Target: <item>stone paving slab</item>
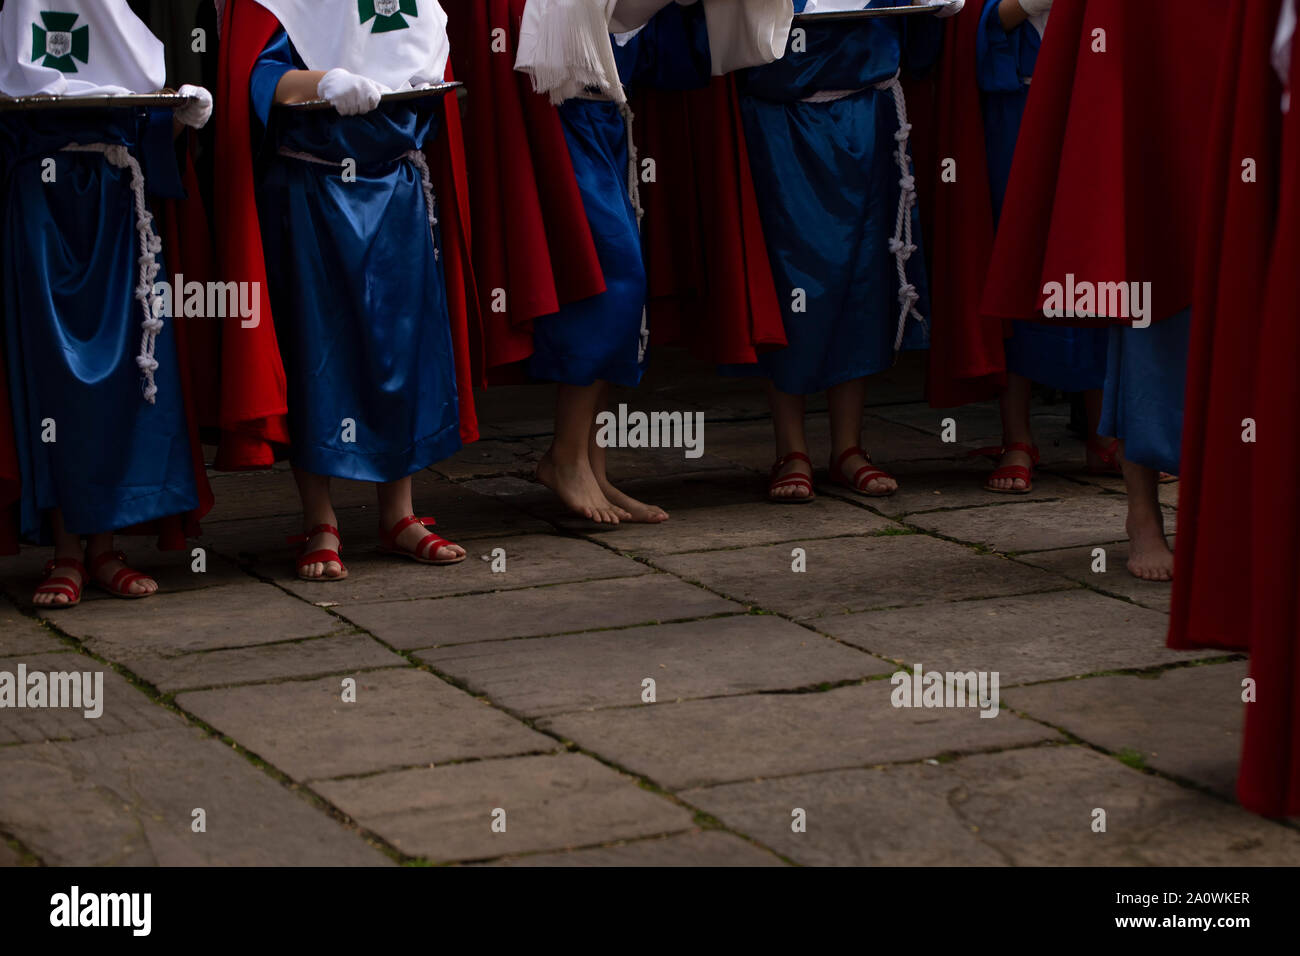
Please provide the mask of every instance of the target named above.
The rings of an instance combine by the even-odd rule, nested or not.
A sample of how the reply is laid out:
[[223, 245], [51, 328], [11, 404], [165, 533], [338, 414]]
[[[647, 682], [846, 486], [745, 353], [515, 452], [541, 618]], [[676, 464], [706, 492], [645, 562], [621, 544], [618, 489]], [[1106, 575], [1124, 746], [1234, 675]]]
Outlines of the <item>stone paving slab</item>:
[[[918, 515], [910, 520], [916, 525], [953, 539], [986, 546], [1005, 553], [1027, 552], [1117, 542], [1125, 539], [1126, 498], [1119, 496], [1083, 496], [1056, 500], [1032, 500], [1015, 506], [1014, 512], [1008, 512], [998, 505]], [[1174, 514], [1166, 514], [1167, 533], [1174, 534], [1176, 520]]]
[[[938, 437], [867, 414], [864, 423], [864, 445], [879, 465], [888, 471], [894, 462], [927, 459], [952, 459], [966, 455], [973, 446], [945, 444]], [[705, 451], [766, 475], [777, 456], [771, 422], [767, 420], [706, 425]], [[814, 468], [820, 477], [828, 466], [831, 451], [828, 420], [825, 415], [811, 415], [806, 422], [807, 436]]]
[[894, 670], [889, 664], [837, 643], [780, 618], [744, 615], [706, 621], [603, 631], [537, 640], [500, 641], [417, 652], [418, 658], [510, 711], [533, 717], [605, 707], [657, 706], [642, 702], [643, 680], [653, 679], [658, 702], [798, 688], [858, 679]]
[[[921, 534], [910, 534], [800, 541], [773, 546], [660, 557], [654, 559], [656, 565], [735, 600], [800, 619], [809, 619], [868, 609], [1059, 589], [1061, 578], [1024, 567], [993, 555], [980, 555], [969, 548]], [[792, 572], [792, 550], [798, 546], [806, 551], [807, 571]]]
[[724, 472], [629, 483], [624, 488], [629, 494], [664, 508], [672, 517], [663, 525], [623, 524], [614, 529], [584, 524], [586, 533], [619, 550], [640, 555], [656, 555], [750, 546], [799, 539], [871, 533], [894, 525], [887, 520], [858, 507], [828, 497], [803, 505], [776, 505], [766, 500], [766, 479], [734, 470]]
[[[1047, 746], [967, 757], [936, 766], [925, 763], [811, 775], [687, 791], [681, 797], [795, 861], [810, 865], [1231, 866], [1300, 864], [1300, 834], [1207, 795], [1131, 769], [1088, 748]], [[807, 833], [792, 833], [790, 812], [797, 807], [807, 811]], [[1106, 833], [1091, 830], [1094, 808], [1106, 810]]]
[[[521, 588], [578, 581], [633, 576], [651, 572], [646, 566], [588, 541], [554, 535], [539, 534], [464, 542], [468, 557], [461, 564], [440, 567], [422, 564], [391, 555], [372, 552], [343, 555], [350, 573], [345, 580], [333, 582], [299, 581], [288, 566], [273, 576], [282, 587], [308, 602], [327, 601], [343, 606]], [[493, 552], [500, 547], [505, 550], [506, 570], [497, 574], [491, 569]]]
[[452, 480], [507, 474], [532, 475], [546, 447], [546, 442], [535, 439], [484, 439], [465, 447], [454, 456], [431, 467], [435, 473]]
[[[994, 468], [987, 459], [966, 459], [952, 461], [932, 460], [898, 462], [889, 469], [899, 483], [899, 491], [886, 498], [865, 499], [846, 488], [819, 483], [818, 493], [846, 500], [864, 502], [874, 510], [891, 517], [949, 509], [985, 506], [1013, 506], [1031, 501], [1099, 495], [1099, 488], [1041, 472], [1035, 476], [1033, 493], [1023, 496], [997, 495], [984, 490], [983, 485]], [[1014, 516], [1009, 514], [1006, 520], [1014, 520]]]
[[[955, 438], [962, 443], [992, 444], [1000, 441], [1001, 425], [998, 403], [994, 401], [971, 404], [956, 408], [932, 408], [923, 400], [883, 408], [873, 409], [873, 413], [890, 421], [939, 436], [946, 430], [945, 421], [951, 418], [955, 423]], [[1033, 408], [1035, 412], [1041, 412], [1040, 408]]]
[[[471, 762], [444, 767], [415, 769], [358, 779], [322, 783], [315, 788], [334, 805], [408, 855], [438, 861], [480, 860], [538, 850], [552, 850], [683, 830], [692, 827], [693, 815], [689, 810], [640, 787], [637, 782], [582, 754], [564, 754]], [[492, 832], [493, 814], [498, 808], [505, 811], [505, 832]]]
[[9, 744], [84, 738], [101, 738], [140, 731], [173, 727], [183, 723], [182, 718], [152, 702], [146, 695], [113, 670], [84, 654], [53, 653], [0, 659], [0, 670], [17, 677], [19, 664], [25, 665], [28, 677], [35, 673], [82, 673], [83, 686], [88, 672], [93, 683], [96, 674], [102, 674], [102, 711], [100, 717], [86, 718], [86, 705], [72, 708], [17, 708], [0, 710], [0, 744]]
[[[1052, 472], [1071, 479], [1091, 484], [1101, 489], [1122, 494], [1127, 493], [1123, 478], [1118, 475], [1094, 475], [1087, 473], [1085, 466], [1081, 463], [1073, 463], [1051, 465]], [[1180, 485], [1178, 481], [1162, 483], [1158, 487], [1158, 496], [1162, 505], [1171, 510], [1177, 510]]]
[[105, 602], [44, 614], [65, 633], [85, 641], [91, 649], [113, 660], [121, 654], [145, 652], [166, 655], [195, 651], [248, 646], [324, 635], [340, 629], [340, 622], [328, 613], [283, 593], [277, 588], [245, 578], [243, 582], [179, 595], [163, 594], [145, 600]]
[[1012, 689], [1003, 695], [1006, 705], [1071, 732], [1082, 739], [1117, 754], [1124, 750], [1140, 755], [1145, 765], [1196, 782], [1233, 800], [1239, 760], [1245, 707], [1241, 699], [1243, 679], [1249, 674], [1246, 661], [1170, 669], [1154, 677], [1110, 676]]
[[388, 667], [409, 667], [409, 662], [364, 634], [340, 633], [329, 637], [175, 656], [165, 656], [133, 650], [125, 650], [117, 662], [165, 693], [191, 689], [259, 682], [317, 677]]
[[908, 667], [920, 663], [926, 670], [999, 672], [1001, 687], [1103, 671], [1157, 666], [1211, 655], [1167, 650], [1164, 643], [1169, 620], [1165, 614], [1080, 589], [873, 612], [819, 619], [819, 630]]
[[356, 703], [342, 702], [342, 677], [190, 692], [179, 695], [176, 703], [298, 781], [361, 774], [446, 761], [554, 750], [557, 743], [422, 670], [372, 670], [356, 675]]
[[65, 652], [72, 649], [70, 645], [62, 640], [54, 633], [7, 603], [0, 601], [0, 657], [14, 657], [23, 655]]
[[398, 649], [412, 649], [611, 628], [746, 612], [746, 608], [662, 573], [650, 573], [627, 578], [616, 578], [433, 599], [352, 605], [343, 610], [348, 619]]
[[1053, 730], [1003, 712], [993, 719], [981, 718], [975, 709], [940, 708], [930, 709], [895, 708], [890, 704], [891, 682], [876, 680], [820, 693], [771, 694], [645, 705], [633, 708], [563, 715], [538, 721], [539, 725], [671, 790], [756, 777], [791, 774], [934, 757], [949, 751], [971, 751], [1024, 745], [1058, 736]]
[[707, 830], [621, 843], [608, 846], [507, 858], [495, 861], [490, 865], [504, 867], [659, 867], [703, 866], [708, 867], [761, 867], [785, 865], [778, 857], [740, 838], [722, 831]]
[[[365, 840], [266, 775], [230, 749], [195, 728], [177, 728], [95, 740], [27, 745], [0, 749], [0, 776], [5, 782], [0, 799], [0, 826], [9, 830], [48, 865], [275, 866], [389, 865], [390, 860]], [[206, 832], [192, 832], [193, 812], [198, 807], [206, 812]]]
[[[986, 402], [953, 409], [934, 409], [922, 402], [875, 410], [876, 414], [895, 422], [937, 435], [943, 434], [944, 420], [950, 418], [955, 421], [957, 441], [979, 447], [999, 446], [1002, 442], [1002, 426], [997, 402]], [[1031, 422], [1035, 439], [1040, 451], [1040, 463], [1045, 465], [1075, 467], [1082, 472], [1086, 459], [1086, 443], [1069, 429], [1070, 411], [1068, 403], [1049, 405], [1036, 402], [1031, 406]]]
[[[1166, 612], [1170, 611], [1172, 586], [1171, 582], [1150, 582], [1136, 578], [1127, 571], [1128, 543], [1124, 541], [1105, 546], [1107, 571], [1103, 573], [1092, 573], [1092, 546], [1037, 552], [1017, 557], [1017, 562], [1049, 571], [1108, 594], [1127, 599], [1143, 607]], [[1170, 546], [1175, 540], [1170, 536]]]
[[[213, 473], [209, 478], [214, 494], [214, 506], [204, 522], [205, 531], [208, 524], [232, 520], [265, 518], [274, 516], [295, 517], [301, 513], [301, 504], [294, 477], [290, 471], [277, 469], [242, 473]], [[331, 494], [336, 508], [345, 509], [376, 505], [374, 485], [335, 478], [331, 483]]]

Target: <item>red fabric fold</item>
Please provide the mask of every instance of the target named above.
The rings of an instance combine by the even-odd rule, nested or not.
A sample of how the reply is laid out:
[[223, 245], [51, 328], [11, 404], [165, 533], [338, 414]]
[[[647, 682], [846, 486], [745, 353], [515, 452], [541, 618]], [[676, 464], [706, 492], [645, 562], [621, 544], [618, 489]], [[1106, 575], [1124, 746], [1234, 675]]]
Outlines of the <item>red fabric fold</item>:
[[753, 364], [759, 352], [787, 345], [781, 311], [761, 223], [734, 78], [722, 76], [703, 89], [688, 91], [649, 90], [635, 98], [635, 131], [641, 158], [654, 160], [655, 182], [642, 184], [641, 195], [646, 212], [643, 228], [651, 332], [655, 344], [683, 344], [702, 360], [714, 364]]
[[[951, 19], [946, 26], [942, 59], [933, 79], [908, 83], [908, 105], [913, 124], [912, 155], [918, 175], [923, 232], [930, 263], [931, 341], [928, 361], [927, 400], [932, 407], [952, 407], [995, 397], [1006, 382], [1003, 323], [982, 318], [979, 301], [986, 280], [994, 242], [994, 228], [983, 119], [976, 72], [979, 11], [973, 8]], [[950, 160], [957, 179], [945, 178], [945, 164]]]
[[[1045, 283], [1065, 282], [1068, 274], [1087, 282], [1151, 282], [1153, 321], [1169, 318], [1191, 305], [1199, 205], [1208, 128], [1204, 113], [1212, 98], [1226, 8], [1220, 0], [1187, 0], [1173, 13], [1166, 4], [1125, 0], [1058, 0], [1053, 8], [1026, 109], [981, 308], [986, 317], [1042, 321]], [[1072, 325], [1125, 322], [1125, 316], [1057, 320]]]
[[478, 299], [482, 304], [482, 366], [475, 372], [477, 382], [498, 380], [504, 369], [532, 355], [532, 323], [537, 318], [557, 312], [561, 305], [602, 293], [606, 288], [558, 114], [547, 98], [533, 92], [528, 77], [514, 70], [519, 25], [526, 0], [450, 0], [443, 4], [448, 16], [454, 66], [469, 88], [469, 107], [465, 122], [465, 146], [470, 171], [468, 204], [473, 220], [472, 260]]
[[[1229, 490], [1249, 487], [1260, 445], [1242, 442], [1244, 420], [1258, 418], [1256, 398], [1247, 384], [1254, 380], [1259, 359], [1259, 328], [1278, 202], [1281, 85], [1268, 58], [1282, 0], [1253, 0], [1233, 5], [1224, 37], [1225, 45], [1211, 117], [1203, 196], [1185, 403], [1175, 573], [1169, 647], [1246, 648], [1249, 631], [1241, 622], [1250, 615], [1252, 523], [1240, 520], [1240, 498]], [[1258, 164], [1256, 181], [1244, 182], [1242, 160], [1249, 156]]]

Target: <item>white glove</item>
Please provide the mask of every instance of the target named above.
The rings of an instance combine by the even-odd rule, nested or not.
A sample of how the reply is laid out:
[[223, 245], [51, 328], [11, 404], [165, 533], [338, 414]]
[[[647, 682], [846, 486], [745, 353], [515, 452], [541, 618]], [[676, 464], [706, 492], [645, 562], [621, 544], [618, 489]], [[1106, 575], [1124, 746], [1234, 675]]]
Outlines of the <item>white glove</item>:
[[329, 101], [341, 115], [348, 116], [363, 114], [372, 111], [379, 105], [382, 94], [387, 91], [384, 86], [372, 80], [336, 67], [327, 72], [318, 85], [318, 94], [320, 98]]
[[1052, 6], [1053, 0], [1018, 0], [1019, 4], [1026, 13], [1027, 17], [1032, 18], [1048, 13]]
[[175, 113], [176, 118], [184, 125], [197, 129], [204, 127], [211, 117], [213, 110], [213, 98], [210, 92], [205, 88], [188, 84], [180, 87], [177, 94], [192, 97], [193, 101]]
[[937, 19], [941, 19], [953, 16], [960, 12], [964, 6], [965, 0], [941, 0], [943, 8], [936, 11], [935, 16]]

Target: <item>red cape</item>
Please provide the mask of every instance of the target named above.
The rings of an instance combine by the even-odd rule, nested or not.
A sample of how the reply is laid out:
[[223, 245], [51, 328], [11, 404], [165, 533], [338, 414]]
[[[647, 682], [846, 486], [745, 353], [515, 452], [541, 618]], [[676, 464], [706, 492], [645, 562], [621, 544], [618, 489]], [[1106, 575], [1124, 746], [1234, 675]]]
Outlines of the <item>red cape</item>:
[[[203, 320], [170, 319], [174, 331], [190, 444], [191, 460], [199, 502], [197, 510], [118, 530], [121, 535], [156, 536], [159, 550], [184, 550], [187, 539], [200, 535], [200, 520], [212, 509], [213, 501], [199, 435], [202, 409], [212, 405], [211, 348]], [[180, 272], [195, 278], [207, 275], [210, 268], [210, 247], [207, 215], [202, 202], [192, 160], [187, 156], [183, 177], [188, 199], [165, 201], [156, 210], [155, 222], [163, 242], [165, 264], [173, 274]], [[21, 497], [21, 476], [15, 440], [5, 357], [0, 339], [0, 555], [18, 554], [20, 541], [17, 507]]]
[[[1243, 497], [1225, 494], [1226, 489], [1249, 487], [1253, 465], [1264, 446], [1242, 442], [1243, 419], [1259, 417], [1249, 383], [1255, 381], [1265, 280], [1274, 233], [1278, 197], [1281, 115], [1278, 107], [1282, 89], [1269, 58], [1281, 0], [1236, 2], [1231, 10], [1211, 123], [1199, 243], [1185, 404], [1175, 572], [1169, 645], [1174, 648], [1246, 648], [1249, 630], [1241, 624], [1250, 613], [1249, 594], [1253, 577], [1250, 522], [1240, 520]], [[1257, 181], [1243, 182], [1242, 158], [1253, 157], [1258, 164]]]
[[[1043, 286], [1049, 282], [1065, 282], [1068, 273], [1088, 282], [1152, 282], [1153, 320], [1169, 318], [1191, 305], [1197, 224], [1208, 130], [1204, 114], [1213, 97], [1218, 56], [1227, 9], [1221, 0], [1188, 0], [1176, 6], [1150, 0], [1056, 0], [1039, 59], [1020, 134], [981, 308], [986, 317], [1042, 320]], [[1105, 52], [1093, 51], [1104, 36]]]
[[734, 79], [720, 76], [703, 89], [690, 91], [648, 90], [634, 98], [635, 130], [640, 157], [655, 160], [656, 181], [642, 184], [644, 258], [647, 269], [650, 326], [654, 344], [683, 344], [710, 364], [753, 364], [759, 352], [787, 346], [782, 314], [763, 233]]
[[482, 366], [476, 370], [476, 381], [501, 378], [501, 370], [532, 355], [532, 321], [558, 311], [561, 305], [602, 293], [606, 288], [558, 114], [547, 98], [533, 92], [528, 77], [514, 70], [519, 25], [526, 0], [449, 0], [443, 4], [449, 19], [453, 64], [471, 90], [465, 126], [466, 150], [473, 171], [467, 200], [474, 221], [473, 268], [483, 312]]
[[[1172, 647], [1249, 647], [1256, 698], [1246, 706], [1245, 736], [1237, 792], [1243, 806], [1270, 817], [1300, 815], [1300, 552], [1300, 510], [1293, 485], [1300, 459], [1300, 292], [1294, 265], [1300, 258], [1300, 107], [1280, 115], [1280, 89], [1269, 60], [1279, 0], [1234, 2], [1218, 102], [1202, 242], [1189, 379], [1173, 613], [1169, 642]], [[1257, 183], [1242, 183], [1242, 160], [1247, 156], [1257, 161]], [[1241, 441], [1244, 418], [1255, 420], [1256, 442]], [[1293, 56], [1290, 88], [1300, 90], [1300, 57]]]
[[[223, 23], [215, 117], [220, 123], [217, 140], [215, 197], [220, 275], [224, 281], [257, 283], [260, 290], [260, 322], [254, 329], [242, 328], [238, 316], [225, 321], [222, 343], [220, 426], [222, 433], [216, 467], [226, 470], [265, 468], [284, 456], [289, 443], [286, 380], [272, 317], [255, 195], [249, 81], [253, 66], [280, 25], [273, 15], [253, 0], [229, 0]], [[439, 158], [434, 171], [443, 189], [440, 210], [453, 341], [457, 369], [462, 441], [471, 442], [478, 438], [472, 391], [471, 356], [480, 318], [471, 311], [477, 304], [465, 243], [469, 237], [465, 174], [457, 98], [454, 93], [445, 96], [445, 126], [430, 154]]]
[[[984, 126], [976, 74], [976, 60], [980, 13], [978, 2], [947, 22], [941, 63], [931, 78], [907, 82], [908, 109], [913, 124], [912, 153], [917, 176], [923, 235], [928, 254], [931, 305], [927, 397], [931, 407], [953, 407], [994, 397], [1006, 383], [1003, 326], [982, 319], [979, 306], [994, 242], [994, 224], [986, 155]], [[956, 181], [945, 181], [943, 162], [955, 161]]]
[[1278, 222], [1261, 314], [1253, 407], [1259, 430], [1252, 482], [1242, 500], [1250, 502], [1252, 530], [1250, 565], [1253, 582], [1249, 604], [1253, 612], [1250, 624], [1251, 674], [1257, 684], [1257, 700], [1248, 705], [1238, 795], [1245, 807], [1270, 816], [1300, 815], [1300, 548], [1300, 510], [1294, 480], [1300, 466], [1300, 338], [1300, 284], [1295, 267], [1300, 258], [1300, 106], [1293, 91], [1300, 90], [1300, 58], [1293, 50], [1290, 83], [1294, 101], [1284, 120]]

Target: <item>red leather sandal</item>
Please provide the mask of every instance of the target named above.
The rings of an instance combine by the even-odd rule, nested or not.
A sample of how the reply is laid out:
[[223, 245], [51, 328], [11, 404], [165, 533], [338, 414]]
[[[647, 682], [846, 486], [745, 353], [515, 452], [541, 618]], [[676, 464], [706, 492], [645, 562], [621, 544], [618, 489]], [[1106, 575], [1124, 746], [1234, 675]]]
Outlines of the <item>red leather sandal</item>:
[[[43, 568], [43, 579], [47, 582], [37, 587], [34, 595], [50, 594], [67, 597], [67, 603], [52, 603], [37, 606], [45, 608], [67, 608], [75, 606], [80, 603], [82, 590], [89, 578], [84, 563], [74, 558], [51, 559]], [[54, 571], [61, 568], [70, 568], [78, 573], [80, 580], [76, 582], [62, 577], [56, 581], [49, 580]]]
[[[863, 449], [855, 446], [844, 451], [830, 466], [830, 479], [833, 484], [848, 488], [865, 497], [878, 498], [888, 497], [894, 494], [897, 489], [883, 492], [872, 492], [865, 489], [872, 480], [883, 479], [894, 480], [893, 476], [871, 463], [871, 458]], [[855, 455], [863, 457], [868, 463], [856, 471], [852, 480], [845, 478], [842, 471], [844, 463]]]
[[446, 546], [458, 547], [456, 544], [433, 533], [427, 534], [416, 546], [414, 551], [398, 547], [396, 543], [397, 538], [409, 527], [413, 525], [432, 526], [436, 524], [435, 519], [431, 517], [421, 518], [411, 515], [402, 519], [386, 532], [381, 531], [381, 550], [393, 554], [399, 555], [423, 564], [442, 566], [458, 564], [466, 559], [467, 554], [445, 559], [434, 559], [428, 556]]
[[[329, 549], [321, 549], [299, 555], [296, 565], [297, 576], [303, 580], [317, 582], [331, 582], [344, 580], [348, 575], [348, 570], [342, 561], [338, 551]], [[304, 546], [313, 537], [319, 534], [331, 534], [339, 540], [341, 549], [341, 534], [337, 528], [328, 524], [322, 524], [314, 527], [304, 534], [289, 537], [287, 543]], [[333, 577], [323, 574], [318, 577], [304, 574], [304, 569], [313, 564], [327, 564], [332, 562], [338, 564], [340, 568], [339, 574]]]
[[[801, 504], [813, 501], [815, 497], [811, 475], [812, 465], [810, 458], [802, 452], [791, 452], [777, 460], [772, 466], [769, 479], [768, 501], [781, 504]], [[792, 474], [778, 478], [779, 471], [792, 461], [802, 461], [808, 465], [810, 475]], [[787, 487], [806, 488], [807, 494], [803, 496], [787, 495], [775, 495], [776, 490]]]
[[1122, 470], [1119, 461], [1119, 452], [1120, 442], [1114, 438], [1109, 445], [1103, 445], [1100, 439], [1094, 437], [1089, 439], [1087, 443], [1088, 449], [1096, 454], [1101, 463], [1100, 466], [1088, 466], [1086, 470], [1089, 475], [1109, 475], [1122, 476]]
[[[91, 581], [102, 590], [115, 597], [126, 599], [137, 599], [150, 596], [157, 592], [133, 592], [128, 589], [132, 584], [143, 579], [151, 579], [150, 575], [126, 567], [126, 555], [120, 551], [105, 551], [89, 561]], [[99, 571], [103, 566], [112, 561], [119, 561], [125, 566], [116, 572], [110, 582], [106, 584], [98, 578]]]
[[[979, 449], [971, 453], [971, 457], [987, 456], [999, 459], [1010, 451], [1020, 451], [1030, 456], [1032, 464], [1029, 468], [1018, 465], [1009, 465], [996, 468], [986, 480], [983, 489], [992, 493], [1022, 495], [1029, 494], [1033, 488], [1033, 467], [1037, 465], [1040, 459], [1040, 452], [1037, 446], [1019, 442], [1014, 442], [1002, 446]], [[1019, 479], [1025, 483], [1024, 489], [993, 487], [992, 482], [998, 479]]]

